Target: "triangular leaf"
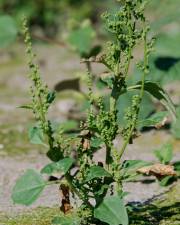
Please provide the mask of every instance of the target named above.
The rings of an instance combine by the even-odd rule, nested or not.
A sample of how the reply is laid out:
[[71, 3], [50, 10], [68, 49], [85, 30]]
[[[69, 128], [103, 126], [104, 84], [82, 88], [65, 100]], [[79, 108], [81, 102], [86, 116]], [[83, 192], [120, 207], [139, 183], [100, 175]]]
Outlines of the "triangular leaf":
[[26, 171], [25, 174], [18, 179], [13, 189], [12, 196], [13, 201], [18, 204], [29, 205], [33, 203], [39, 196], [43, 190], [46, 184], [41, 175], [35, 171], [30, 169]]
[[41, 173], [44, 174], [52, 175], [56, 170], [57, 172], [56, 167], [56, 163], [51, 163], [49, 164], [48, 164], [44, 167], [42, 168]]
[[70, 158], [65, 158], [57, 162], [51, 163], [45, 166], [41, 171], [41, 173], [49, 174], [50, 175], [54, 173], [55, 172], [64, 172], [62, 173], [66, 174], [72, 166], [74, 162], [74, 159]]
[[161, 163], [165, 164], [169, 163], [172, 159], [173, 155], [173, 148], [171, 144], [167, 144], [163, 145], [160, 149], [154, 151], [154, 152], [156, 156], [159, 160]]
[[44, 137], [42, 129], [37, 126], [33, 126], [35, 127], [30, 127], [28, 133], [29, 138], [31, 143], [36, 144], [43, 144], [44, 146]]
[[107, 177], [111, 177], [111, 173], [110, 175], [103, 167], [97, 166], [92, 166], [89, 170], [87, 175], [86, 182], [87, 182], [95, 178]]
[[103, 201], [94, 211], [94, 217], [110, 225], [128, 225], [128, 216], [126, 208], [124, 205], [123, 201], [120, 197], [116, 196], [109, 196], [111, 197], [106, 197]]

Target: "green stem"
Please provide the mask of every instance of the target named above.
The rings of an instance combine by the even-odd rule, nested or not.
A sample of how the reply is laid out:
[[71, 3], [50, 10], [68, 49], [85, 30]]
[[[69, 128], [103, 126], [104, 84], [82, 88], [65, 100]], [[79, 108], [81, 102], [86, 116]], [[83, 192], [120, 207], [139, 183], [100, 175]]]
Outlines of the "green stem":
[[142, 86], [140, 85], [135, 85], [128, 87], [127, 90], [130, 91], [136, 89], [138, 89]]

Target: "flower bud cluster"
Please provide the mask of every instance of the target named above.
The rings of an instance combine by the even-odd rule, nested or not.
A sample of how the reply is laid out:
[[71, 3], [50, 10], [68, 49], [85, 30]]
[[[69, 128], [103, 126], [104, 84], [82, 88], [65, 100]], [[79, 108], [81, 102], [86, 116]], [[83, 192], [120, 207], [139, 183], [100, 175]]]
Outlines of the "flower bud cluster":
[[32, 100], [32, 106], [33, 112], [37, 121], [38, 121], [41, 128], [46, 132], [49, 128], [49, 124], [46, 118], [46, 114], [47, 114], [50, 103], [48, 99], [49, 94], [48, 87], [42, 83], [39, 71], [39, 68], [34, 62], [35, 55], [32, 50], [32, 45], [26, 19], [24, 19], [23, 24], [23, 32], [24, 32], [26, 48], [26, 52], [28, 57], [28, 64], [30, 69], [30, 73], [29, 76], [32, 82], [32, 86], [30, 88], [30, 93]]
[[97, 115], [94, 115], [93, 112], [89, 113], [87, 122], [88, 126], [91, 130], [95, 130], [100, 136], [104, 143], [108, 146], [112, 146], [112, 142], [115, 138], [117, 134], [118, 130], [117, 119], [117, 111], [113, 112], [105, 111], [102, 101], [102, 99], [100, 98], [98, 103], [99, 109], [99, 111]]
[[139, 105], [141, 100], [139, 95], [134, 95], [132, 98], [132, 104], [131, 106], [127, 108], [124, 118], [127, 122], [127, 124], [126, 125], [122, 131], [122, 135], [125, 140], [128, 138], [128, 134], [129, 134], [133, 126], [134, 126], [134, 129], [136, 129], [136, 125], [138, 118]]
[[[138, 41], [142, 39], [145, 31], [141, 28], [140, 24], [145, 23], [144, 10], [146, 3], [146, 1], [138, 0], [125, 0], [123, 1], [118, 1], [122, 4], [118, 12], [114, 14], [115, 13], [111, 14], [106, 12], [102, 16], [106, 23], [107, 30], [114, 35], [116, 39], [116, 43], [108, 43], [107, 47], [107, 51], [105, 59], [106, 64], [109, 68], [115, 72], [116, 70], [117, 63], [120, 63], [123, 59], [123, 67], [121, 67], [121, 69], [126, 68], [129, 64], [129, 61], [131, 57], [130, 53]], [[125, 73], [127, 72], [126, 69], [125, 69]]]

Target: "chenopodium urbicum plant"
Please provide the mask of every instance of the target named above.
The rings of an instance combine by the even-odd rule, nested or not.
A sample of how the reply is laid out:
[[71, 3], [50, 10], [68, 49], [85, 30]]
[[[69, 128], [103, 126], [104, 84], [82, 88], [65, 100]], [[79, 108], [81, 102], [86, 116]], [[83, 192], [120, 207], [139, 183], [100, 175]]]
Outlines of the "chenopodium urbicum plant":
[[[80, 124], [80, 133], [72, 137], [67, 136], [62, 129], [54, 129], [53, 123], [48, 118], [48, 112], [49, 108], [55, 99], [55, 93], [49, 90], [47, 86], [42, 82], [40, 75], [38, 66], [34, 63], [35, 56], [32, 51], [31, 40], [25, 19], [23, 29], [25, 36], [25, 42], [27, 46], [27, 53], [29, 61], [30, 77], [32, 84], [30, 89], [31, 103], [22, 107], [32, 110], [37, 123], [30, 129], [29, 134], [32, 143], [46, 145], [49, 149], [46, 156], [53, 162], [43, 167], [40, 174], [33, 170], [27, 170], [23, 176], [18, 179], [12, 193], [12, 198], [15, 203], [30, 205], [36, 200], [47, 185], [58, 184], [62, 194], [62, 202], [61, 209], [65, 214], [72, 210], [71, 195], [75, 198], [79, 206], [76, 210], [77, 214], [77, 218], [56, 217], [52, 223], [59, 224], [93, 224], [127, 225], [129, 223], [127, 209], [123, 199], [126, 193], [123, 190], [123, 182], [130, 179], [134, 176], [137, 168], [145, 165], [149, 163], [139, 160], [130, 160], [122, 161], [122, 157], [128, 144], [132, 144], [134, 139], [138, 136], [139, 121], [138, 117], [144, 93], [146, 91], [163, 103], [172, 116], [175, 117], [174, 107], [170, 99], [165, 91], [155, 83], [149, 81], [149, 56], [153, 49], [154, 39], [150, 38], [149, 31], [150, 29], [144, 15], [144, 9], [147, 2], [140, 0], [124, 0], [119, 1], [120, 7], [116, 13], [104, 13], [102, 17], [105, 22], [106, 27], [113, 37], [113, 41], [108, 42], [105, 51], [100, 55], [92, 59], [85, 59], [90, 61], [103, 64], [110, 73], [104, 80], [110, 92], [109, 99], [109, 108], [104, 108], [102, 97], [95, 101], [93, 92], [92, 77], [91, 72], [87, 70], [88, 84], [89, 107], [86, 121]], [[139, 46], [143, 49], [143, 59], [136, 64], [141, 71], [140, 81], [132, 86], [128, 86], [127, 81], [130, 64], [133, 58], [133, 50]], [[118, 97], [129, 91], [135, 91], [130, 107], [125, 109], [125, 115], [126, 123], [121, 127], [118, 125], [117, 118], [118, 109], [117, 104]], [[52, 175], [57, 172], [61, 175], [54, 181], [46, 181], [43, 174]], [[105, 155], [104, 159], [95, 160], [94, 154], [98, 151], [101, 151], [105, 148]], [[121, 147], [114, 146], [114, 140], [121, 135], [122, 142]], [[160, 115], [160, 119], [150, 120], [150, 126], [155, 125], [161, 121], [162, 117]]]

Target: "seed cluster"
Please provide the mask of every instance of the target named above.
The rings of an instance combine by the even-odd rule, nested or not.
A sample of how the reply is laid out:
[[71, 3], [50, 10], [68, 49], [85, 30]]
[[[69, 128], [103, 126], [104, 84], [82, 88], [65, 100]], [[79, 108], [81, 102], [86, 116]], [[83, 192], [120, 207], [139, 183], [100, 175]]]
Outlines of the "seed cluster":
[[47, 85], [44, 85], [42, 82], [40, 75], [38, 66], [34, 63], [35, 54], [32, 51], [32, 47], [31, 38], [27, 27], [27, 23], [26, 19], [24, 19], [23, 26], [23, 31], [25, 36], [26, 52], [28, 56], [28, 63], [30, 70], [29, 78], [30, 78], [33, 83], [33, 84], [30, 88], [30, 92], [32, 100], [32, 104], [33, 112], [37, 121], [39, 122], [41, 128], [45, 131], [49, 130], [48, 129], [48, 122], [46, 118], [46, 117], [50, 103], [48, 100], [49, 98], [49, 93]]

